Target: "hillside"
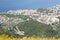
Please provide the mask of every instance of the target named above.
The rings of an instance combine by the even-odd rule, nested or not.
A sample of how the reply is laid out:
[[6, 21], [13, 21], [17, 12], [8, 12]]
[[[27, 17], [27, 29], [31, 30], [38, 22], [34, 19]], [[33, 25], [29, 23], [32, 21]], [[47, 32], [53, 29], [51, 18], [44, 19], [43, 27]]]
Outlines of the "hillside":
[[[48, 8], [42, 8], [36, 9], [32, 10], [34, 9], [30, 10], [25, 9], [27, 10], [8, 10], [10, 11], [0, 13], [0, 34], [5, 34], [11, 36], [17, 37], [21, 36], [19, 37], [24, 36], [30, 37], [28, 36], [34, 36], [47, 37], [60, 37], [60, 30], [59, 32], [60, 28], [60, 5], [58, 5]], [[2, 32], [2, 30], [3, 30], [3, 31]]]

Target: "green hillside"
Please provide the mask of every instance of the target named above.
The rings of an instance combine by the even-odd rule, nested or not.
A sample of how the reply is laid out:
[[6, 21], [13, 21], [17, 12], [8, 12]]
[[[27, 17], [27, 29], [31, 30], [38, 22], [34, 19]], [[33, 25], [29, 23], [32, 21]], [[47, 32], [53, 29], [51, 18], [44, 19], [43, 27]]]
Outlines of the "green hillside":
[[[26, 33], [22, 36], [27, 36], [28, 37], [33, 36], [46, 37], [59, 37], [60, 36], [60, 31], [59, 33], [60, 28], [59, 30], [53, 30], [53, 28], [49, 25], [47, 25], [43, 23], [41, 23], [37, 21], [32, 19], [28, 16], [21, 15], [17, 15], [5, 14], [0, 14], [0, 15], [4, 16], [4, 15], [10, 18], [16, 18], [14, 17], [19, 18], [20, 18], [24, 20], [27, 20], [25, 19], [29, 18], [29, 21], [19, 22], [21, 23], [16, 24], [16, 25], [20, 30], [25, 32]], [[16, 37], [20, 36], [21, 35], [17, 35], [14, 30], [10, 31], [7, 29], [11, 26], [12, 28], [15, 24], [12, 23], [12, 25], [8, 25], [3, 23], [0, 23], [0, 34], [5, 34]], [[5, 27], [5, 29], [1, 28], [4, 27]], [[58, 34], [59, 36], [57, 36]], [[1, 31], [2, 30], [4, 31]]]

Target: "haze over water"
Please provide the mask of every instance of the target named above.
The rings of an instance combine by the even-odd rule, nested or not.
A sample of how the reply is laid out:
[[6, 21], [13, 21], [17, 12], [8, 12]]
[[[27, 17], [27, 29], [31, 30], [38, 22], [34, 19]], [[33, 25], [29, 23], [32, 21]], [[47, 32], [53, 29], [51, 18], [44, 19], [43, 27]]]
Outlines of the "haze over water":
[[58, 5], [56, 4], [60, 2], [60, 0], [0, 0], [0, 12], [3, 12], [8, 10], [12, 10], [25, 9], [33, 9], [42, 8], [46, 8], [51, 7], [55, 5]]

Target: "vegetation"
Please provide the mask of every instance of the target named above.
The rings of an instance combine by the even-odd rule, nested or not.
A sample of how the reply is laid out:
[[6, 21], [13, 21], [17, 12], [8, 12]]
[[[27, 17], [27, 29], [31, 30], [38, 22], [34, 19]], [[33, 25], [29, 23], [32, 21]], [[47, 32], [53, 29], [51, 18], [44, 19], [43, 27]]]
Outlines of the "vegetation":
[[[30, 20], [29, 21], [25, 21], [25, 22], [20, 23], [16, 25], [19, 27], [20, 30], [23, 30], [25, 32], [25, 35], [24, 36], [31, 37], [31, 36], [40, 36], [40, 37], [54, 37], [58, 35], [58, 32], [57, 31], [53, 30], [53, 28], [50, 26], [49, 25], [43, 24], [34, 20], [33, 20], [30, 18]], [[4, 29], [4, 31], [1, 31], [1, 30], [3, 30], [2, 28], [0, 30], [1, 31], [0, 33], [2, 34], [3, 33], [3, 34], [7, 34], [10, 35], [11, 34], [11, 36], [18, 37], [19, 35], [18, 36], [15, 34], [14, 30], [11, 32], [9, 32], [7, 28], [6, 29]], [[18, 15], [15, 16], [15, 15], [9, 15], [9, 14], [6, 15], [7, 17], [17, 17], [17, 18], [22, 18], [23, 19], [26, 20], [27, 18], [29, 18], [28, 16]], [[5, 26], [5, 27], [9, 27], [9, 26], [5, 26], [6, 25], [0, 24], [0, 27], [2, 27]], [[12, 25], [12, 27], [14, 26]], [[5, 31], [5, 30], [7, 30]], [[3, 32], [1, 33], [1, 32]], [[4, 14], [5, 15], [5, 14]]]
[[17, 25], [20, 29], [21, 30], [25, 31], [25, 36], [34, 36], [47, 37], [53, 37], [59, 34], [58, 33], [58, 32], [54, 30], [53, 29], [51, 26], [37, 22], [38, 21], [29, 20], [31, 21], [25, 21], [27, 22], [20, 23]]
[[[29, 16], [20, 15], [16, 15], [6, 14], [0, 14], [0, 15], [4, 16], [5, 15], [10, 18], [13, 18], [11, 17], [16, 18], [14, 17], [19, 18], [20, 18], [24, 20], [27, 20], [25, 19], [29, 18], [29, 21], [20, 22], [20, 23], [15, 25], [21, 30], [25, 32], [25, 34], [26, 35], [22, 36], [15, 34], [14, 30], [11, 31], [11, 33], [8, 29], [8, 27], [10, 27], [10, 26], [13, 27], [14, 26], [12, 22], [12, 25], [7, 26], [9, 25], [7, 25], [3, 23], [0, 23], [0, 34], [3, 34], [15, 37], [33, 37], [31, 36], [37, 37], [57, 37], [55, 38], [60, 37], [60, 28], [58, 26], [57, 29], [59, 30], [54, 30], [52, 29], [54, 28], [49, 25], [47, 25], [43, 23], [38, 22], [30, 18], [29, 17]], [[1, 28], [3, 27], [6, 27], [6, 29]], [[45, 8], [45, 10], [46, 10], [46, 9]], [[3, 30], [3, 31], [2, 32], [2, 30]], [[39, 39], [40, 39], [41, 38], [39, 38]]]
[[0, 36], [0, 40], [60, 40], [60, 38], [53, 38], [55, 37], [51, 38], [47, 38], [46, 36], [46, 38], [38, 37], [24, 37], [22, 38], [18, 37], [20, 38], [15, 38], [11, 36], [10, 38], [8, 35], [3, 35], [5, 34], [1, 35]]

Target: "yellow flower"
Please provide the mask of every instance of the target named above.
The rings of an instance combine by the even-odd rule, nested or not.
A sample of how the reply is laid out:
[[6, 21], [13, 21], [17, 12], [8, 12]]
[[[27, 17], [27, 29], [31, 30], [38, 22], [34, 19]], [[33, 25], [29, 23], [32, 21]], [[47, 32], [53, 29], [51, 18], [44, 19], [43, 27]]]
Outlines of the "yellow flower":
[[8, 35], [3, 35], [5, 34], [1, 35], [0, 36], [0, 40], [60, 40], [60, 38], [57, 39], [53, 37], [54, 38], [47, 38], [35, 37], [24, 37], [22, 38], [18, 37], [20, 38], [8, 37]]

